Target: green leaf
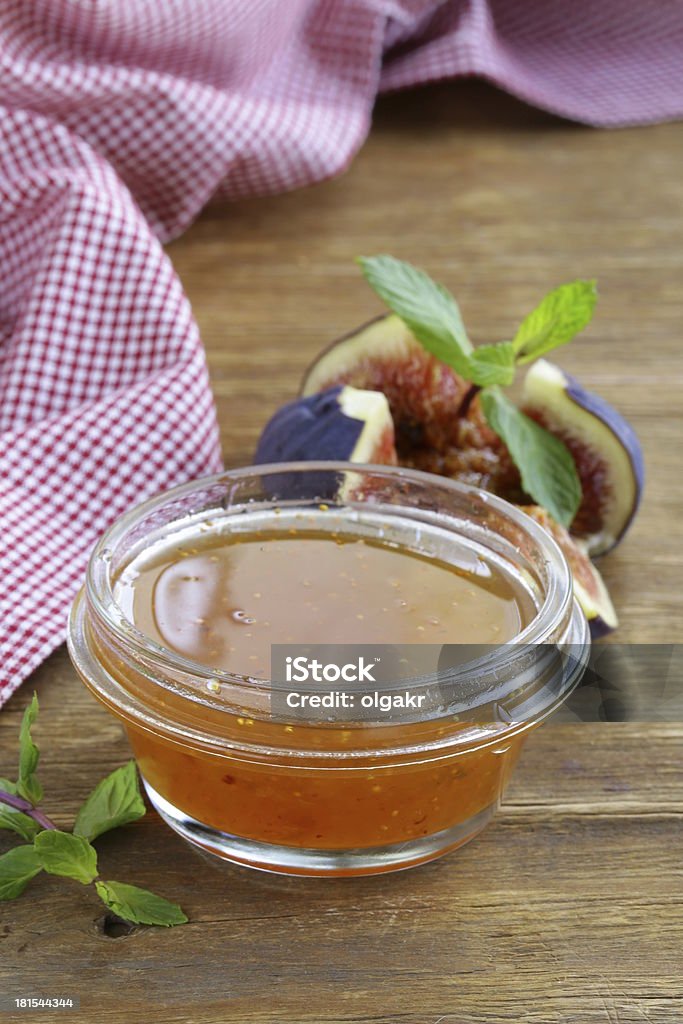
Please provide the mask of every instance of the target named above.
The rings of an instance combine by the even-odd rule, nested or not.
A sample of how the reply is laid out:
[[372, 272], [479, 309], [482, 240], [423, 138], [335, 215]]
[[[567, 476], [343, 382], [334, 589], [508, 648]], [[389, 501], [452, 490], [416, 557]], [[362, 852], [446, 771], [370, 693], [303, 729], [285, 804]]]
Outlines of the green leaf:
[[[28, 815], [21, 811], [13, 808], [3, 802], [0, 796], [0, 829], [13, 831], [27, 841], [31, 842], [40, 829], [38, 823]], [[17, 784], [5, 778], [0, 778], [0, 790], [11, 795], [17, 795]]]
[[19, 897], [31, 879], [41, 871], [41, 864], [33, 846], [21, 845], [11, 849], [0, 857], [0, 901], [6, 901]]
[[36, 693], [34, 692], [31, 702], [24, 712], [20, 729], [19, 777], [17, 783], [17, 793], [35, 805], [42, 799], [43, 789], [35, 774], [39, 759], [39, 751], [31, 736], [31, 728], [35, 721], [38, 713], [38, 701]]
[[578, 333], [585, 328], [592, 318], [597, 299], [596, 282], [592, 280], [578, 280], [560, 286], [546, 295], [536, 308], [522, 322], [513, 341], [518, 363], [527, 363], [555, 348], [568, 342]]
[[75, 835], [91, 840], [105, 832], [145, 816], [146, 808], [139, 789], [137, 771], [133, 760], [115, 770], [98, 784], [83, 804], [78, 813], [73, 831]]
[[13, 831], [26, 841], [31, 842], [40, 829], [38, 823], [28, 815], [18, 810], [12, 808], [0, 802], [0, 829]]
[[473, 348], [466, 334], [459, 308], [455, 300], [445, 288], [434, 281], [423, 271], [408, 263], [387, 255], [379, 255], [358, 260], [366, 280], [391, 310], [403, 320], [426, 350], [467, 378], [470, 357]]
[[48, 873], [70, 878], [85, 884], [92, 882], [97, 875], [97, 853], [87, 840], [82, 837], [57, 830], [43, 830], [35, 837], [34, 846], [42, 866]]
[[468, 379], [475, 384], [484, 387], [494, 385], [508, 386], [513, 382], [515, 374], [515, 351], [512, 342], [503, 342], [495, 344], [478, 346], [474, 351], [469, 360], [469, 366]]
[[490, 426], [506, 445], [521, 475], [522, 486], [535, 502], [543, 506], [562, 525], [569, 526], [577, 511], [581, 500], [581, 486], [574, 462], [570, 453], [563, 443], [523, 413], [495, 387], [481, 392], [480, 398], [485, 416]]
[[168, 927], [185, 923], [189, 920], [179, 906], [147, 890], [135, 886], [113, 881], [102, 882], [98, 881], [96, 885], [97, 892], [104, 903], [117, 915], [124, 920], [135, 923], [164, 926]]

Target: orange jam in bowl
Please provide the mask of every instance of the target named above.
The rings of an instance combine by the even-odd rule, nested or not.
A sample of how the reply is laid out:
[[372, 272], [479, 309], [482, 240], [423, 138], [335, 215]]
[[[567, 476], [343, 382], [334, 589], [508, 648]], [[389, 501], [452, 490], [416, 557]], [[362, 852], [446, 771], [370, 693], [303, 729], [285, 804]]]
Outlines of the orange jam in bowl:
[[[464, 844], [482, 829], [495, 811], [528, 731], [552, 712], [580, 680], [588, 651], [587, 625], [572, 595], [570, 572], [558, 547], [540, 526], [512, 506], [484, 492], [416, 471], [339, 463], [300, 463], [246, 468], [178, 487], [133, 509], [105, 534], [91, 556], [86, 582], [73, 607], [69, 632], [70, 655], [85, 684], [124, 724], [151, 802], [168, 824], [189, 841], [222, 858], [266, 870], [313, 875], [371, 874], [420, 864]], [[361, 682], [351, 695], [325, 675], [318, 688], [318, 704], [275, 670], [275, 651], [307, 652], [311, 645], [383, 645], [389, 652], [439, 653], [439, 669], [390, 679], [391, 686]]]

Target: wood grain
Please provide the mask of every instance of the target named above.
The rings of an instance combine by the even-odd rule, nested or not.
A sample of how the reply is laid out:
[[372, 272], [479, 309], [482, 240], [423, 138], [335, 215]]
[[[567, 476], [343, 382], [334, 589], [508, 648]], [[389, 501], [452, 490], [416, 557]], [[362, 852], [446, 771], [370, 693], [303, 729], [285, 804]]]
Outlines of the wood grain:
[[[152, 816], [98, 841], [104, 875], [153, 887], [184, 904], [192, 923], [173, 931], [142, 930], [114, 939], [97, 930], [101, 914], [89, 889], [44, 877], [21, 900], [1, 906], [0, 993], [78, 995], [82, 1010], [73, 1019], [252, 1024], [581, 1024], [679, 1024], [683, 1017], [683, 868], [683, 724], [592, 725], [548, 724], [530, 740], [499, 818], [477, 841], [450, 858], [405, 874], [360, 880], [289, 880], [209, 865]], [[622, 547], [602, 564], [622, 620], [620, 640], [644, 642], [680, 642], [683, 618], [682, 326], [683, 132], [678, 124], [601, 133], [555, 120], [477, 83], [461, 83], [388, 98], [379, 103], [370, 140], [344, 178], [289, 195], [209, 208], [190, 231], [168, 248], [195, 310], [207, 351], [228, 465], [247, 464], [264, 419], [295, 392], [303, 369], [321, 346], [380, 309], [352, 263], [356, 254], [389, 251], [423, 265], [456, 292], [475, 341], [503, 339], [545, 290], [570, 277], [597, 276], [601, 295], [596, 321], [582, 338], [558, 354], [558, 362], [617, 404], [633, 421], [644, 443], [649, 482], [639, 519]], [[129, 756], [121, 729], [79, 685], [62, 650], [42, 667], [0, 715], [0, 774], [11, 773], [19, 718], [34, 685], [41, 700], [40, 738], [48, 805], [59, 825], [70, 825], [78, 803], [103, 774]], [[69, 1015], [40, 1014], [40, 1020], [69, 1020]]]

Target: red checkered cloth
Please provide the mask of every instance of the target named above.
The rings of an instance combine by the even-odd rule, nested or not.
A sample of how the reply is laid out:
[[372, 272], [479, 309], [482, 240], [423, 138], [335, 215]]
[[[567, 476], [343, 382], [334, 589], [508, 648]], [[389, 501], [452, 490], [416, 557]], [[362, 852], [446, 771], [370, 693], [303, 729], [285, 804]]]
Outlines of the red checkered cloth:
[[331, 176], [345, 167], [366, 136], [376, 92], [461, 74], [482, 75], [532, 103], [594, 125], [615, 125], [678, 117], [683, 113], [683, 9], [680, 4], [637, 0], [452, 0], [65, 0], [3, 0], [0, 10], [0, 353], [0, 704], [64, 637], [67, 609], [84, 575], [87, 554], [99, 533], [129, 505], [175, 482], [220, 468], [215, 417], [202, 349], [188, 304], [159, 243], [181, 231], [215, 192], [231, 197], [277, 192]]

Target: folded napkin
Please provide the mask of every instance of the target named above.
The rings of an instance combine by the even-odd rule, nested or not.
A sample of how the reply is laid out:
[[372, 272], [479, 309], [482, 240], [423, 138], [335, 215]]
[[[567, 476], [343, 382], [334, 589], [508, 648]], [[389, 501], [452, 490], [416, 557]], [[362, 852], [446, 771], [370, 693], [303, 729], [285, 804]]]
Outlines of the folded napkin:
[[678, 117], [683, 113], [683, 10], [679, 4], [631, 0], [452, 0], [168, 0], [3, 0], [0, 20], [0, 704], [64, 638], [67, 609], [83, 578], [88, 552], [101, 531], [130, 505], [176, 482], [220, 469], [215, 415], [201, 346], [186, 298], [160, 243], [181, 231], [216, 192], [228, 197], [273, 193], [325, 178], [343, 169], [366, 137], [376, 92], [455, 75], [477, 74], [544, 108], [593, 125], [615, 125]]

